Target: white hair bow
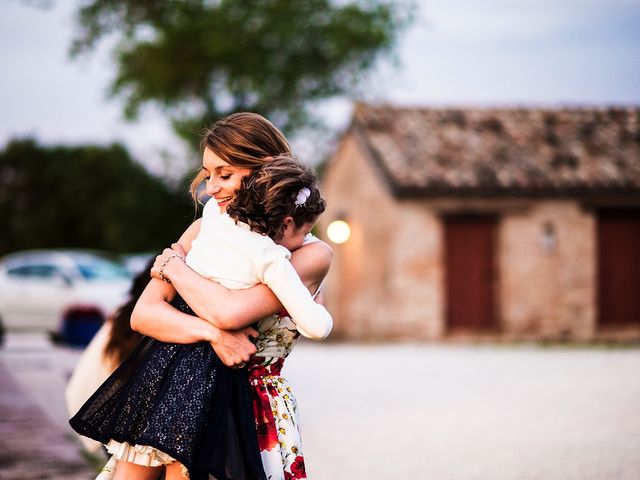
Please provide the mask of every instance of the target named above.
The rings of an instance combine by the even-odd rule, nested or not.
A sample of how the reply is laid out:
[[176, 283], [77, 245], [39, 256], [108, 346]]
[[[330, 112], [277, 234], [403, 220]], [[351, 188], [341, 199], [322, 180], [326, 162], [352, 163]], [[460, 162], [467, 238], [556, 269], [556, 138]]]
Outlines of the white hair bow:
[[298, 193], [295, 202], [294, 202], [296, 206], [298, 206], [302, 205], [306, 202], [309, 197], [311, 193], [310, 189], [306, 187], [303, 187]]

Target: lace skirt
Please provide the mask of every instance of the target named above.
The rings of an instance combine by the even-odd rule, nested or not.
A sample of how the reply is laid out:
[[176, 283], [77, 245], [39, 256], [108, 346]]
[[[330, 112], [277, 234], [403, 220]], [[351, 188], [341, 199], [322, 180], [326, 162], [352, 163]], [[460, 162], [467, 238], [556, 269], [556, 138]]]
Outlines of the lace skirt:
[[[219, 359], [210, 345], [205, 342], [184, 345], [160, 342], [145, 336], [131, 354], [97, 390], [70, 421], [72, 428], [80, 434], [106, 444], [112, 441], [153, 447], [183, 464], [187, 468], [191, 480], [207, 479], [210, 473], [220, 480], [266, 480], [257, 441], [249, 382], [246, 370], [228, 369]], [[194, 314], [178, 295], [171, 304], [187, 314]]]

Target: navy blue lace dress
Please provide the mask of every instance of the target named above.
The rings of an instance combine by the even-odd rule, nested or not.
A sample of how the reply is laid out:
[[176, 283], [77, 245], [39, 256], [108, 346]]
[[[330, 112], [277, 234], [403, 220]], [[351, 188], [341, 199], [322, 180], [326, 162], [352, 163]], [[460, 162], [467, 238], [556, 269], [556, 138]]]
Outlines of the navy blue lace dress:
[[[105, 444], [112, 440], [140, 445], [147, 445], [164, 452], [183, 464], [189, 472], [190, 480], [209, 479], [211, 474], [218, 480], [266, 480], [261, 460], [251, 399], [250, 387], [246, 369], [229, 369], [221, 362], [209, 343], [183, 344], [164, 343], [145, 336], [132, 353], [98, 389], [71, 419], [70, 424], [76, 432]], [[184, 313], [193, 314], [192, 309], [177, 295], [171, 304]]]

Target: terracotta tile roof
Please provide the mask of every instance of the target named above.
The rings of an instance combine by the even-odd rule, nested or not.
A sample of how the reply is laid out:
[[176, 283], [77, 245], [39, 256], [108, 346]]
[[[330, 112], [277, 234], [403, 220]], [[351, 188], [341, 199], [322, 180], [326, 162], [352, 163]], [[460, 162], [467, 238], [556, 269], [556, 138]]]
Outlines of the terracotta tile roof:
[[620, 193], [640, 193], [640, 108], [510, 109], [454, 109], [400, 108], [359, 104], [356, 108], [350, 130], [380, 168], [396, 195], [403, 196], [442, 194], [567, 194], [599, 192]]

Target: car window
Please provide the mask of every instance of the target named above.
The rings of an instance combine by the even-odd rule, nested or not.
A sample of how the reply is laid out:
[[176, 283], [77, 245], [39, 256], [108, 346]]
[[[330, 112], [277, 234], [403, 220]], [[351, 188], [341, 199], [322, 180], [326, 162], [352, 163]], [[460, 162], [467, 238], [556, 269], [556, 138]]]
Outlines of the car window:
[[84, 279], [92, 281], [93, 280], [108, 280], [130, 279], [131, 275], [126, 268], [119, 264], [101, 259], [97, 259], [93, 260], [86, 260], [78, 261], [77, 265], [80, 272]]
[[16, 277], [34, 279], [49, 279], [61, 276], [60, 270], [56, 266], [50, 265], [35, 265], [27, 265], [18, 267], [14, 267], [7, 270], [8, 275]]

